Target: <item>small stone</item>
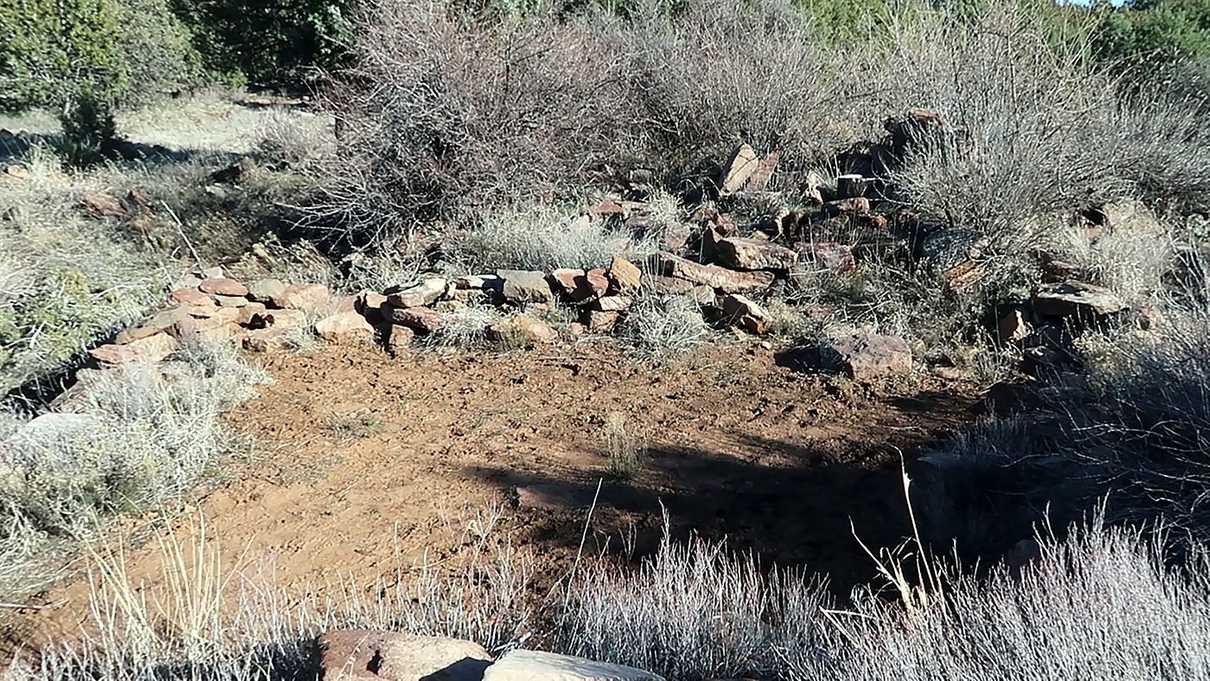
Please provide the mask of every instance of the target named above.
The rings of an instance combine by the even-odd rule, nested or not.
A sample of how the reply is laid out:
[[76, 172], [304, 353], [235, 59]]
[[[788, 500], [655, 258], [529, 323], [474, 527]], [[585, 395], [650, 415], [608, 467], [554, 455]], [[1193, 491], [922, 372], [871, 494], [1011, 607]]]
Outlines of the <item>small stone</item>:
[[415, 331], [405, 326], [399, 325], [390, 325], [387, 335], [387, 348], [393, 356], [397, 357], [406, 353], [410, 348], [415, 338]]
[[214, 295], [213, 298], [219, 307], [232, 307], [236, 308], [243, 307], [249, 303], [248, 299], [244, 297], [221, 295]]
[[441, 299], [445, 294], [449, 283], [443, 278], [428, 278], [417, 284], [401, 291], [389, 294], [386, 299], [393, 307], [402, 308], [421, 307], [430, 305]]
[[620, 317], [620, 313], [616, 311], [585, 310], [582, 322], [590, 333], [609, 333], [616, 325]]
[[248, 296], [251, 300], [262, 303], [268, 304], [279, 298], [285, 293], [287, 286], [284, 282], [276, 279], [260, 279], [248, 286]]
[[607, 275], [615, 291], [623, 293], [638, 290], [642, 281], [642, 271], [635, 265], [622, 257], [614, 256], [611, 261]]
[[275, 307], [283, 309], [290, 309], [317, 312], [325, 311], [331, 304], [331, 296], [327, 287], [321, 284], [290, 284], [284, 288], [281, 294], [272, 298], [270, 302]]
[[215, 303], [211, 297], [195, 288], [180, 288], [170, 292], [170, 299], [181, 304], [189, 306], [213, 306]]
[[262, 353], [278, 351], [289, 349], [292, 344], [291, 340], [295, 329], [283, 327], [272, 327], [250, 330], [244, 335], [242, 343], [245, 350], [256, 353]]
[[502, 282], [501, 293], [504, 300], [509, 303], [516, 305], [520, 305], [528, 303], [539, 303], [554, 302], [554, 297], [550, 285], [542, 272], [534, 271], [510, 270], [497, 270], [497, 275]]
[[666, 227], [663, 232], [660, 239], [660, 249], [676, 253], [682, 251], [687, 247], [692, 235], [692, 230], [688, 225], [682, 224], [674, 224]]
[[719, 185], [721, 193], [725, 195], [740, 191], [757, 171], [760, 160], [754, 149], [749, 144], [741, 144], [733, 152], [726, 166]]
[[507, 653], [489, 667], [483, 677], [483, 681], [665, 681], [661, 676], [635, 668], [611, 663], [597, 662], [581, 658], [545, 652], [516, 649]]
[[721, 299], [721, 306], [725, 317], [732, 323], [755, 335], [763, 335], [768, 331], [770, 316], [764, 308], [748, 298], [739, 294], [728, 294]]
[[721, 264], [740, 270], [790, 270], [798, 261], [798, 253], [793, 250], [771, 242], [748, 238], [731, 237], [719, 240], [714, 247], [714, 252]]
[[391, 306], [383, 309], [389, 310], [388, 319], [394, 324], [402, 325], [418, 332], [428, 334], [439, 330], [445, 326], [446, 322], [445, 317], [439, 312], [426, 307], [398, 308]]
[[821, 352], [825, 364], [842, 370], [855, 380], [866, 382], [910, 375], [912, 367], [912, 354], [910, 348], [902, 338], [865, 332], [857, 332], [833, 339], [825, 344]]
[[267, 312], [267, 308], [265, 304], [258, 302], [249, 302], [240, 309], [240, 317], [236, 322], [243, 326], [247, 326], [253, 324], [254, 320], [259, 318]]
[[493, 659], [480, 645], [469, 641], [390, 632], [376, 632], [361, 630], [330, 631], [319, 638], [321, 677], [325, 681], [479, 681]]
[[199, 288], [202, 292], [218, 296], [230, 296], [243, 297], [248, 295], [248, 288], [239, 282], [228, 278], [209, 278], [204, 280], [199, 284]]
[[315, 334], [327, 341], [335, 343], [341, 342], [371, 340], [375, 334], [374, 328], [359, 312], [349, 310], [337, 313], [321, 320], [315, 324]]
[[634, 299], [629, 296], [613, 295], [599, 298], [592, 303], [591, 307], [593, 310], [609, 312], [620, 312], [629, 309], [633, 303]]
[[499, 288], [500, 283], [498, 276], [491, 274], [485, 274], [483, 275], [466, 275], [455, 278], [453, 282], [456, 289], [476, 289], [478, 290]]
[[104, 345], [90, 350], [89, 354], [102, 365], [115, 366], [125, 365], [137, 362], [158, 362], [166, 358], [179, 348], [177, 340], [167, 333], [159, 332], [152, 335], [134, 340], [124, 345], [112, 344]]
[[700, 306], [713, 307], [718, 306], [718, 296], [714, 288], [704, 285], [695, 285], [686, 295]]

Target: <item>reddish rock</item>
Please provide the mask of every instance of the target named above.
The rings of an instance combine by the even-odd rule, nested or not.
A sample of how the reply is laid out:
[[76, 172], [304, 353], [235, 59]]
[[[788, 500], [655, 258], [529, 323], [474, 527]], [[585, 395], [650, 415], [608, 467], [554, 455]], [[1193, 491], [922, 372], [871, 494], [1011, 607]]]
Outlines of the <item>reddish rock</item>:
[[323, 681], [480, 681], [493, 658], [478, 644], [463, 640], [422, 636], [399, 633], [347, 630], [324, 633], [318, 640], [320, 655], [320, 674]]
[[374, 328], [359, 312], [348, 310], [326, 317], [315, 324], [315, 331], [318, 336], [326, 341], [336, 343], [352, 341], [365, 341], [372, 340], [375, 334]]
[[714, 265], [703, 265], [665, 252], [658, 254], [657, 268], [664, 276], [675, 277], [716, 288], [730, 293], [764, 289], [771, 285], [775, 278], [773, 273], [766, 271], [736, 271]]
[[231, 307], [238, 308], [243, 307], [248, 304], [249, 300], [247, 298], [238, 296], [214, 295], [213, 297], [216, 303], [220, 307]]
[[135, 340], [123, 345], [113, 344], [104, 345], [90, 350], [89, 354], [102, 365], [117, 366], [138, 362], [158, 362], [166, 358], [179, 348], [177, 340], [167, 333], [160, 332], [155, 334]]
[[574, 302], [588, 302], [605, 295], [608, 291], [610, 284], [605, 268], [595, 268], [587, 271], [582, 277], [576, 279], [577, 288], [571, 297]]
[[399, 325], [391, 325], [387, 333], [387, 348], [391, 354], [398, 357], [406, 353], [410, 348], [415, 338], [415, 331], [405, 326]]
[[795, 245], [795, 249], [799, 254], [801, 263], [810, 267], [815, 271], [827, 271], [839, 273], [853, 271], [857, 267], [852, 247], [848, 244], [836, 242], [823, 242], [811, 243], [803, 242]]
[[642, 271], [635, 265], [622, 257], [614, 256], [611, 261], [607, 275], [615, 291], [622, 292], [630, 292], [638, 289], [642, 281]]
[[331, 296], [327, 287], [321, 284], [292, 284], [285, 287], [280, 295], [272, 298], [271, 302], [274, 307], [315, 312], [322, 312], [327, 310], [331, 303]]
[[293, 345], [292, 338], [296, 332], [292, 328], [275, 327], [250, 330], [244, 334], [242, 342], [244, 349], [250, 352], [261, 353], [279, 351], [288, 349]]
[[114, 340], [119, 344], [126, 344], [149, 337], [172, 328], [175, 324], [189, 316], [187, 310], [182, 307], [174, 307], [159, 312], [136, 327], [122, 331]]
[[578, 279], [584, 277], [585, 271], [581, 269], [558, 268], [552, 271], [547, 277], [552, 288], [560, 295], [566, 297], [571, 297], [576, 293], [578, 286]]
[[855, 215], [865, 215], [870, 213], [870, 200], [864, 197], [853, 197], [827, 202], [824, 206], [825, 213], [831, 216], [846, 214]]
[[170, 294], [170, 299], [181, 304], [191, 306], [211, 306], [215, 304], [214, 300], [208, 295], [195, 288], [182, 288], [174, 290]]
[[529, 303], [548, 303], [554, 300], [551, 287], [543, 273], [536, 271], [514, 270], [498, 270], [497, 275], [501, 281], [501, 295], [506, 302], [515, 305], [521, 305]]
[[775, 150], [760, 161], [752, 175], [749, 179], [746, 187], [747, 191], [758, 192], [763, 191], [767, 188], [780, 160], [780, 153]]
[[403, 308], [397, 308], [389, 305], [389, 320], [394, 324], [405, 326], [417, 332], [426, 334], [434, 332], [444, 327], [446, 323], [445, 317], [440, 313], [432, 309], [423, 307]]
[[227, 296], [244, 297], [248, 295], [248, 288], [241, 283], [235, 280], [227, 278], [209, 278], [204, 280], [199, 284], [199, 288], [202, 292], [219, 296]]
[[857, 381], [868, 382], [910, 375], [912, 367], [912, 353], [906, 342], [899, 337], [875, 334], [867, 332], [856, 332], [832, 339], [822, 349], [825, 364], [841, 370]]
[[666, 295], [679, 295], [687, 293], [697, 285], [690, 281], [673, 277], [667, 277], [659, 275], [655, 275], [648, 278], [652, 288], [656, 293]]
[[265, 304], [258, 302], [250, 302], [240, 309], [240, 316], [237, 321], [241, 325], [245, 326], [252, 325], [255, 320], [259, 318], [267, 312], [267, 308]]
[[714, 253], [720, 264], [740, 270], [790, 270], [798, 261], [798, 253], [791, 249], [768, 241], [749, 238], [731, 237], [719, 240], [714, 247]]
[[491, 324], [488, 328], [488, 338], [498, 342], [515, 343], [527, 346], [549, 343], [558, 339], [558, 332], [541, 320], [530, 315], [521, 314], [502, 321]]
[[616, 311], [608, 311], [586, 310], [581, 321], [590, 333], [609, 333], [616, 325], [620, 317], [620, 313]]
[[629, 296], [614, 295], [600, 297], [591, 304], [591, 309], [599, 311], [607, 311], [620, 312], [629, 309], [633, 303], [633, 298]]
[[588, 213], [593, 216], [604, 217], [618, 216], [624, 218], [626, 211], [621, 203], [612, 199], [607, 199], [589, 209]]
[[96, 216], [123, 219], [129, 216], [129, 212], [119, 199], [103, 192], [88, 192], [81, 198], [81, 204], [91, 213]]
[[739, 294], [729, 294], [721, 298], [720, 303], [725, 317], [733, 324], [738, 326], [755, 335], [764, 335], [768, 330], [770, 318], [768, 313], [764, 308], [748, 298]]

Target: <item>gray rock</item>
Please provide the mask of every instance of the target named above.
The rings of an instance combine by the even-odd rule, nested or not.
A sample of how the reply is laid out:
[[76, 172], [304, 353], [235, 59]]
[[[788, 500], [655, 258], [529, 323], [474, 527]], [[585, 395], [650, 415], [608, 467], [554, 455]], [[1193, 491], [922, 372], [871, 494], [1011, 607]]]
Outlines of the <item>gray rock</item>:
[[826, 367], [842, 371], [856, 381], [869, 382], [910, 375], [912, 368], [912, 354], [910, 348], [902, 338], [859, 331], [836, 337], [826, 342], [821, 349], [821, 361]]
[[737, 237], [720, 239], [714, 246], [715, 254], [721, 264], [740, 270], [790, 270], [798, 261], [798, 253], [786, 247], [766, 241]]
[[497, 275], [501, 281], [501, 293], [504, 300], [509, 303], [516, 305], [531, 303], [547, 303], [554, 302], [554, 295], [544, 273], [536, 271], [508, 270], [498, 270]]
[[282, 281], [275, 279], [262, 279], [254, 282], [248, 286], [248, 296], [251, 300], [262, 303], [269, 303], [281, 297], [285, 292], [287, 285]]
[[763, 271], [737, 271], [714, 265], [703, 265], [666, 252], [661, 252], [656, 259], [654, 270], [661, 273], [665, 276], [683, 279], [731, 293], [769, 288], [775, 278], [773, 272]]
[[1042, 286], [1033, 296], [1034, 311], [1042, 317], [1091, 319], [1124, 311], [1127, 307], [1126, 303], [1109, 289], [1077, 281], [1069, 281]]
[[445, 294], [448, 287], [447, 280], [440, 278], [428, 278], [417, 284], [401, 291], [389, 294], [386, 299], [391, 305], [400, 308], [406, 308], [428, 306], [440, 300]]
[[513, 650], [489, 667], [483, 677], [483, 681], [663, 681], [663, 677], [636, 668], [552, 653], [526, 650]]

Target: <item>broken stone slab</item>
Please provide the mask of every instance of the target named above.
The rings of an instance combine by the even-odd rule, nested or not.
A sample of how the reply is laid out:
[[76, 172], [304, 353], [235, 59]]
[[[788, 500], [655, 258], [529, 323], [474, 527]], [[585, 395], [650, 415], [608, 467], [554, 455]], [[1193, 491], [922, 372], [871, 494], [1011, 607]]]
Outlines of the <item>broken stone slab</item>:
[[910, 375], [912, 368], [912, 353], [905, 340], [899, 337], [860, 331], [836, 337], [824, 343], [820, 350], [821, 361], [825, 367], [842, 371], [856, 381], [869, 382]]
[[388, 632], [376, 632], [361, 630], [330, 631], [319, 637], [321, 677], [326, 681], [480, 681], [493, 658], [481, 646], [471, 641]]
[[763, 307], [750, 299], [740, 294], [729, 294], [721, 298], [720, 303], [724, 316], [730, 323], [738, 326], [755, 335], [764, 335], [768, 330], [770, 322], [770, 315]]
[[403, 308], [397, 308], [393, 306], [389, 306], [383, 309], [389, 310], [387, 317], [390, 322], [394, 324], [405, 326], [417, 332], [427, 334], [435, 332], [443, 328], [446, 324], [446, 319], [441, 313], [432, 309], [423, 307]]
[[563, 268], [559, 268], [552, 271], [547, 278], [552, 288], [561, 295], [565, 297], [570, 297], [575, 294], [579, 285], [577, 280], [585, 276], [585, 270], [581, 269]]
[[249, 289], [238, 281], [228, 278], [209, 278], [203, 280], [199, 285], [200, 291], [209, 294], [219, 296], [229, 296], [242, 297], [247, 296]]
[[507, 653], [489, 667], [483, 677], [483, 681], [664, 681], [663, 677], [634, 667], [602, 662], [597, 662], [582, 658], [552, 653], [519, 649], [515, 649]]
[[287, 289], [287, 284], [277, 279], [268, 278], [257, 280], [248, 286], [248, 292], [247, 297], [254, 301], [267, 304], [272, 303], [276, 300], [281, 298]]
[[278, 295], [273, 297], [270, 302], [276, 308], [308, 311], [316, 313], [323, 313], [331, 305], [331, 295], [327, 287], [321, 284], [290, 284]]
[[169, 330], [176, 324], [190, 315], [185, 307], [173, 307], [156, 313], [138, 326], [121, 332], [115, 337], [115, 342], [119, 344], [126, 344], [155, 335], [155, 334]]
[[719, 240], [714, 246], [714, 253], [722, 265], [741, 270], [790, 270], [798, 261], [798, 253], [791, 249], [765, 240], [737, 237], [730, 237]]
[[740, 145], [735, 149], [726, 165], [719, 184], [721, 193], [725, 195], [737, 192], [744, 188], [752, 176], [756, 173], [760, 160], [754, 149], [746, 143]]
[[121, 219], [129, 217], [130, 213], [118, 198], [102, 192], [87, 192], [81, 199], [81, 204], [93, 214], [99, 217], [107, 217]]
[[737, 271], [714, 265], [703, 265], [666, 252], [662, 252], [656, 256], [655, 269], [665, 276], [680, 278], [699, 284], [706, 285], [730, 293], [758, 290], [767, 288], [773, 283], [775, 276], [772, 272], [759, 270], [755, 271]]
[[544, 273], [538, 271], [516, 270], [498, 270], [496, 274], [501, 281], [500, 291], [504, 300], [510, 304], [519, 305], [530, 303], [545, 303], [554, 302], [553, 293]]
[[682, 295], [691, 291], [697, 284], [687, 280], [674, 277], [667, 277], [658, 275], [647, 277], [653, 291], [658, 294], [665, 295]]
[[1110, 290], [1103, 287], [1076, 281], [1068, 281], [1041, 286], [1035, 293], [1032, 300], [1034, 312], [1042, 317], [1090, 319], [1107, 316], [1126, 310], [1128, 306], [1123, 300]]
[[535, 345], [553, 342], [558, 339], [558, 332], [543, 321], [531, 315], [519, 314], [507, 319], [493, 323], [488, 326], [487, 333], [489, 339], [497, 342], [516, 343], [527, 347]]
[[625, 259], [614, 255], [609, 266], [607, 275], [612, 285], [613, 290], [622, 293], [638, 290], [642, 282], [642, 273], [638, 266]]
[[110, 366], [120, 366], [140, 362], [159, 362], [180, 348], [176, 338], [169, 334], [161, 331], [149, 336], [132, 341], [123, 345], [113, 344], [102, 345], [89, 351], [90, 356], [103, 365]]
[[464, 275], [457, 277], [453, 280], [454, 289], [471, 289], [476, 290], [499, 289], [500, 285], [499, 277], [493, 274], [484, 274], [480, 275]]
[[442, 278], [427, 278], [419, 283], [401, 291], [389, 294], [386, 300], [393, 306], [399, 308], [421, 307], [430, 305], [443, 298], [448, 288], [448, 282]]
[[361, 314], [355, 311], [344, 311], [325, 318], [317, 322], [314, 327], [316, 335], [329, 342], [365, 341], [374, 339], [375, 329]]
[[759, 161], [755, 170], [746, 184], [746, 190], [750, 192], [760, 192], [766, 190], [779, 164], [780, 158], [780, 152], [775, 150]]

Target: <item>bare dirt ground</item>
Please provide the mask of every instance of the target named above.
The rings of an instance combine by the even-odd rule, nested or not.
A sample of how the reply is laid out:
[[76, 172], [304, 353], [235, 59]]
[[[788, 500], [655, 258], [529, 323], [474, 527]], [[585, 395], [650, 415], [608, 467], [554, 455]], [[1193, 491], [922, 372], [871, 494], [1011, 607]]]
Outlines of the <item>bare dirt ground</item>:
[[[229, 559], [272, 556], [277, 580], [302, 591], [346, 579], [367, 589], [400, 566], [451, 560], [465, 547], [465, 527], [494, 505], [501, 513], [497, 531], [540, 557], [538, 582], [564, 573], [575, 556], [605, 462], [604, 419], [619, 411], [649, 439], [648, 458], [636, 479], [603, 484], [592, 518], [586, 550], [620, 546], [619, 533], [633, 530], [639, 554], [654, 545], [663, 528], [661, 505], [667, 510], [674, 537], [694, 532], [758, 554], [764, 563], [803, 565], [828, 576], [838, 595], [871, 578], [873, 566], [851, 535], [850, 523], [869, 546], [895, 546], [908, 533], [898, 450], [909, 457], [967, 420], [972, 397], [958, 386], [933, 382], [875, 392], [842, 380], [794, 371], [772, 351], [756, 346], [713, 346], [683, 365], [665, 370], [636, 362], [604, 344], [579, 345], [571, 348], [510, 354], [418, 354], [394, 359], [373, 347], [327, 347], [312, 355], [280, 355], [264, 360], [276, 381], [229, 418], [233, 427], [258, 444], [252, 461], [231, 466], [224, 481], [195, 502]], [[44, 601], [63, 604], [40, 612], [31, 627], [56, 638], [79, 627], [86, 614], [87, 583], [61, 587]], [[133, 580], [157, 580], [160, 562], [153, 546], [143, 546], [129, 553]]]

